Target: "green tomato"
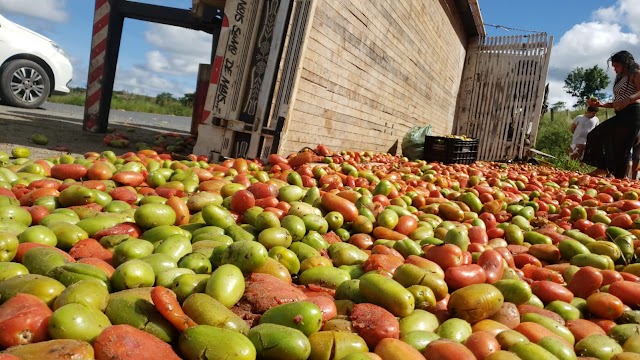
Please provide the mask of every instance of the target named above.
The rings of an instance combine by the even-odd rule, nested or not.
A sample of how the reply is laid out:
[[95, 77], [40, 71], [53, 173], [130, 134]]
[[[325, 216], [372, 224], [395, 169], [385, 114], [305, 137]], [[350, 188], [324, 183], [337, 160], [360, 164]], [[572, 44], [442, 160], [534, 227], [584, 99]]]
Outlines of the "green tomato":
[[57, 243], [57, 238], [54, 232], [48, 228], [42, 225], [36, 225], [28, 228], [20, 234], [18, 238], [20, 243], [24, 243], [28, 242], [37, 243], [43, 244], [56, 247]]
[[10, 233], [6, 232], [0, 232], [0, 262], [7, 262], [11, 261], [15, 257], [19, 243], [18, 237]]
[[54, 339], [73, 339], [82, 341], [91, 342], [106, 328], [112, 325], [106, 315], [96, 308], [78, 303], [69, 303], [57, 309], [50, 318], [48, 323], [49, 335]]

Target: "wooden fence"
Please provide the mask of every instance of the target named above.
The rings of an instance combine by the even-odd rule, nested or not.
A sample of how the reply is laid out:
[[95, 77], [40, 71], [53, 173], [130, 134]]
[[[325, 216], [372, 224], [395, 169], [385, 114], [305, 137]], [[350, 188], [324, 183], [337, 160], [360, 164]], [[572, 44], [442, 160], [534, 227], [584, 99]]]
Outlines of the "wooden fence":
[[479, 139], [478, 159], [490, 161], [523, 158], [528, 148], [534, 146], [540, 119], [547, 73], [553, 38], [544, 33], [529, 35], [478, 38], [476, 45], [470, 45], [463, 74], [458, 108], [454, 127], [455, 133]]

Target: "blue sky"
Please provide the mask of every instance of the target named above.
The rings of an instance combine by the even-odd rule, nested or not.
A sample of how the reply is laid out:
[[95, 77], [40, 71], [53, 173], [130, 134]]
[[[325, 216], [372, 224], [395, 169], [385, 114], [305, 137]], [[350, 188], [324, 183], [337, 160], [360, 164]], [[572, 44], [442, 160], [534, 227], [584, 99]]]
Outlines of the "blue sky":
[[[598, 65], [606, 69], [606, 59], [617, 50], [628, 49], [640, 59], [640, 0], [537, 0], [533, 2], [521, 0], [478, 0], [485, 24], [492, 24], [521, 29], [546, 32], [554, 36], [554, 42], [549, 72], [547, 80], [550, 84], [550, 102], [564, 101], [571, 105], [575, 102], [562, 88], [565, 76], [577, 66], [588, 67]], [[211, 37], [206, 33], [126, 19], [115, 85], [117, 89], [152, 95], [166, 91], [178, 96], [194, 91], [198, 64], [209, 62]], [[41, 33], [59, 43], [69, 55], [74, 65], [74, 86], [85, 86], [88, 68], [94, 0], [0, 0], [0, 13], [11, 20]], [[190, 8], [192, 0], [138, 0], [144, 2], [186, 9]], [[488, 35], [494, 36], [527, 34], [519, 31], [502, 29], [486, 26]]]
[[[211, 35], [201, 32], [127, 19], [125, 20], [115, 85], [116, 89], [151, 95], [167, 91], [178, 97], [195, 89], [198, 63], [209, 63], [211, 48]], [[62, 47], [70, 58], [74, 66], [74, 77], [71, 86], [86, 86], [91, 41], [94, 6], [94, 0], [0, 0], [0, 13], [12, 21], [38, 32], [52, 39]], [[186, 9], [191, 8], [191, 0], [142, 0], [142, 2]]]

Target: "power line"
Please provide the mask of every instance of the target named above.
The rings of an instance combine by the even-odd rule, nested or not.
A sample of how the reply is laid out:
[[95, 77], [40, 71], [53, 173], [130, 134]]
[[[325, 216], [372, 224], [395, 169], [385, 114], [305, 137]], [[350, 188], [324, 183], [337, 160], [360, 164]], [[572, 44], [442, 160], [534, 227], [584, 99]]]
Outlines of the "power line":
[[483, 25], [492, 27], [509, 31], [511, 30], [516, 31], [526, 32], [533, 33], [540, 33], [541, 31], [532, 30], [515, 28], [501, 25], [487, 24], [486, 23]]

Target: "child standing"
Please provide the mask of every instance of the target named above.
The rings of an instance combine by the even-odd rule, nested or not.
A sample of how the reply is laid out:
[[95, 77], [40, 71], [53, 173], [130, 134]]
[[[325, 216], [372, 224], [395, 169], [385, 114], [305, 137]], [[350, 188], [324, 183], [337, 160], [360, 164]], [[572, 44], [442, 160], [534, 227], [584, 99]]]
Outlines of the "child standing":
[[568, 152], [571, 159], [576, 159], [581, 160], [584, 154], [584, 150], [586, 145], [588, 133], [592, 130], [599, 124], [599, 120], [596, 115], [599, 109], [597, 107], [589, 106], [585, 114], [577, 116], [573, 121], [570, 130], [573, 134], [572, 142]]

